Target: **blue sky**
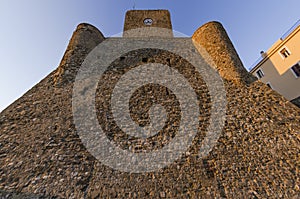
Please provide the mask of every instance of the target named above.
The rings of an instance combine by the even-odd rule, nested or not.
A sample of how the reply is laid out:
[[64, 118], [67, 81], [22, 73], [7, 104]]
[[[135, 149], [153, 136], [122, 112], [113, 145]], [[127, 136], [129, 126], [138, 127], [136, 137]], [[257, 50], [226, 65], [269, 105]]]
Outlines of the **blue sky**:
[[87, 22], [93, 24], [107, 37], [118, 33], [122, 31], [125, 11], [132, 9], [135, 1], [136, 9], [166, 9], [170, 10], [174, 30], [178, 31], [191, 36], [196, 29], [208, 21], [217, 20], [224, 25], [246, 68], [250, 67], [253, 62], [258, 58], [260, 50], [266, 50], [299, 19], [300, 0], [253, 0], [249, 1], [233, 0], [212, 0], [208, 1], [196, 0], [92, 0], [50, 0], [46, 1], [36, 0], [0, 0], [0, 22], [1, 26], [0, 37], [0, 111], [13, 102], [57, 67], [62, 57], [73, 31], [80, 22]]

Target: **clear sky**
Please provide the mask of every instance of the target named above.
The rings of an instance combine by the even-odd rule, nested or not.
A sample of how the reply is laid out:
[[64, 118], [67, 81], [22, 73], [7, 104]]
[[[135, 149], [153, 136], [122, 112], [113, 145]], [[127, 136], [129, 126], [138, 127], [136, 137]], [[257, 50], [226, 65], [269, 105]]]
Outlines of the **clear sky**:
[[133, 8], [134, 2], [136, 9], [166, 9], [170, 10], [174, 30], [178, 31], [191, 36], [196, 29], [208, 21], [217, 20], [223, 24], [235, 46], [246, 68], [250, 67], [253, 62], [258, 58], [261, 50], [266, 50], [288, 30], [299, 18], [300, 0], [294, 0], [213, 0], [115, 0], [24, 0], [0, 0], [0, 70], [0, 111], [13, 102], [57, 67], [62, 57], [73, 31], [80, 22], [87, 22], [93, 24], [107, 37], [122, 32], [125, 11]]

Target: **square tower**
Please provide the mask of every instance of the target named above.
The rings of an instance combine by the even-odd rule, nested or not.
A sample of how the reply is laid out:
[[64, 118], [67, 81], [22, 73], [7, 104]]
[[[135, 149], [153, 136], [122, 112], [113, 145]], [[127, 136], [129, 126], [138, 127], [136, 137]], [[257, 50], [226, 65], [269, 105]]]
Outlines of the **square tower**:
[[168, 10], [130, 10], [126, 12], [123, 36], [126, 37], [173, 37], [172, 27], [170, 13]]

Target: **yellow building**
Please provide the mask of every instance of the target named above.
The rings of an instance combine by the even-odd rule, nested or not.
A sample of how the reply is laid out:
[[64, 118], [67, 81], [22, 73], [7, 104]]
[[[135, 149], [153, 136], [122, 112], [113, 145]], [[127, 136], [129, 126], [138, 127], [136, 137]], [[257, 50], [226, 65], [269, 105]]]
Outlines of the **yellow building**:
[[289, 30], [276, 42], [265, 52], [261, 51], [261, 57], [254, 65], [250, 72], [263, 82], [276, 91], [281, 94], [286, 98], [299, 106], [300, 96], [300, 20]]

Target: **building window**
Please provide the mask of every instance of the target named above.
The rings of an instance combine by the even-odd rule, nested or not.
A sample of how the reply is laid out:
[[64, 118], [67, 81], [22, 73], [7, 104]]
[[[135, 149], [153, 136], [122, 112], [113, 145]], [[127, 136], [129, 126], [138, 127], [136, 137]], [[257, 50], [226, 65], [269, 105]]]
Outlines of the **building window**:
[[279, 51], [281, 56], [283, 57], [281, 58], [288, 58], [286, 57], [290, 56], [291, 52], [290, 54], [290, 51], [285, 47], [283, 48]]
[[260, 69], [256, 71], [256, 74], [258, 78], [260, 78], [264, 77], [264, 74], [262, 70]]
[[300, 75], [300, 66], [299, 62], [290, 68], [292, 69], [291, 70], [297, 79]]
[[272, 87], [269, 81], [268, 83], [267, 81], [266, 85], [270, 88], [272, 89]]

